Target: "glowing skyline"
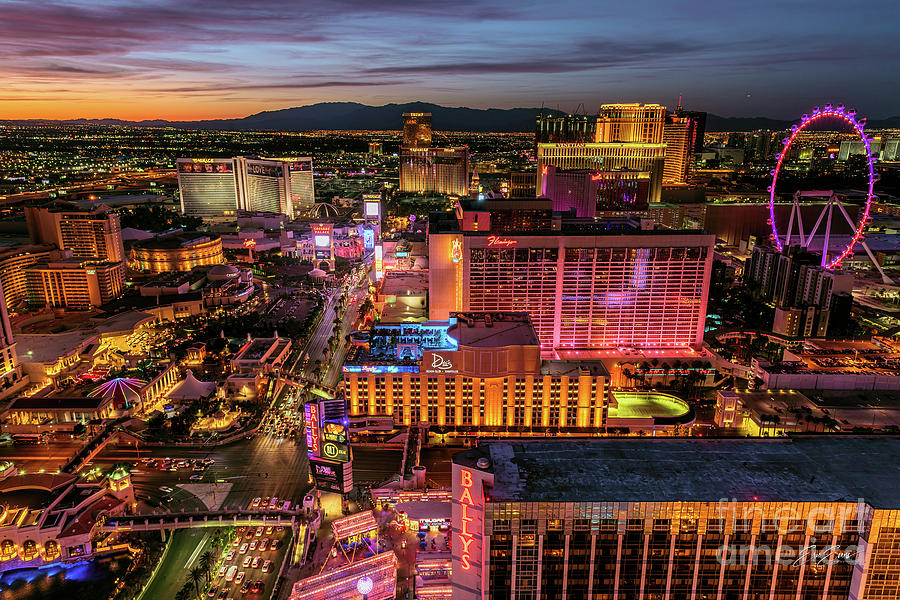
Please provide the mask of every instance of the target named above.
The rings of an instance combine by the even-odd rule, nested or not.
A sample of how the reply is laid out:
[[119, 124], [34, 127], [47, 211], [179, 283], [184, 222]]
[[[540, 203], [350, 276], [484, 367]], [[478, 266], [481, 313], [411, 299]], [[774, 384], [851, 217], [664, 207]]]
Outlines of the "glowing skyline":
[[36, 4], [16, 0], [0, 2], [0, 71], [6, 84], [0, 95], [0, 118], [62, 118], [189, 119], [226, 118], [324, 101], [357, 101], [373, 105], [414, 100], [480, 108], [549, 105], [573, 111], [580, 102], [591, 112], [604, 102], [641, 101], [674, 105], [680, 93], [688, 106], [722, 115], [790, 118], [825, 99], [852, 106], [876, 119], [900, 114], [896, 101], [900, 87], [893, 74], [900, 66], [900, 56], [890, 44], [900, 12], [896, 3], [880, 0], [863, 4], [827, 2], [694, 3], [684, 6], [662, 0], [647, 0], [638, 7], [573, 0], [548, 5], [532, 1], [466, 0], [436, 4], [397, 0], [373, 3], [354, 0], [314, 3], [159, 1], [102, 0]]

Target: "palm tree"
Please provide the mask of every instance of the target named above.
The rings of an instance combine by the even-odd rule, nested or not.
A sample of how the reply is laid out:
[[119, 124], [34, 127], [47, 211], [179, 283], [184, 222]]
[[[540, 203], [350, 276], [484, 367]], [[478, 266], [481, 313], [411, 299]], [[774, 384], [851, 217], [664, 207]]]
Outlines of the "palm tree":
[[200, 556], [199, 567], [205, 571], [206, 575], [207, 581], [211, 581], [211, 572], [214, 565], [215, 560], [212, 553], [210, 551], [206, 551]]
[[189, 583], [193, 583], [194, 589], [196, 593], [198, 600], [200, 600], [201, 596], [200, 587], [200, 583], [203, 579], [205, 575], [204, 570], [200, 566], [196, 566], [189, 571], [188, 575], [189, 579]]
[[187, 581], [181, 589], [174, 595], [174, 600], [189, 600], [194, 594], [193, 586], [191, 582]]

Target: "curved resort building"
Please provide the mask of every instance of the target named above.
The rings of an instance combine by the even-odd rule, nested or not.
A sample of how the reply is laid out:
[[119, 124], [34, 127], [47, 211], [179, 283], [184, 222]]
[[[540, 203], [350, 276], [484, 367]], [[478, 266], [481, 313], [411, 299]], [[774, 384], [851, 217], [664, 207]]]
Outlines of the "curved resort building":
[[145, 272], [162, 273], [181, 271], [188, 271], [198, 266], [217, 265], [225, 262], [221, 238], [215, 234], [200, 232], [176, 232], [170, 234], [139, 241], [132, 245], [129, 264], [131, 268]]

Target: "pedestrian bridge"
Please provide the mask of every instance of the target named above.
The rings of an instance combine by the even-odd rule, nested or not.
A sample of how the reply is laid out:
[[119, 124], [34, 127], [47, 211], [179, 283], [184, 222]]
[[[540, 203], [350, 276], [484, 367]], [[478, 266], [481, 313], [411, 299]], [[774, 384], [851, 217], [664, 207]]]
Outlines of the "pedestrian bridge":
[[113, 516], [106, 517], [95, 525], [95, 530], [107, 532], [148, 531], [169, 530], [187, 528], [245, 526], [282, 526], [295, 528], [307, 521], [303, 512], [285, 511], [231, 510], [233, 511], [211, 511], [188, 513], [171, 513]]

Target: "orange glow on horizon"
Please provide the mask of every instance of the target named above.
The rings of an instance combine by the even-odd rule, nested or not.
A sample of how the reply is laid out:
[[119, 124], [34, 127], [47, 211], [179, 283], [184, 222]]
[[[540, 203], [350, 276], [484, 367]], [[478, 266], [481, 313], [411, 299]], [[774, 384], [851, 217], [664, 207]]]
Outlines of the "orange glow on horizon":
[[5, 99], [0, 105], [0, 119], [7, 120], [34, 119], [46, 119], [63, 120], [84, 118], [89, 119], [155, 120], [182, 121], [240, 118], [264, 111], [299, 106], [306, 102], [291, 102], [278, 106], [260, 100], [229, 102], [219, 98], [176, 98], [169, 100], [134, 98], [129, 96], [113, 97], [98, 93], [97, 100], [80, 98], [70, 100], [58, 95], [49, 95], [45, 98], [40, 98], [41, 93], [37, 93], [24, 100]]

